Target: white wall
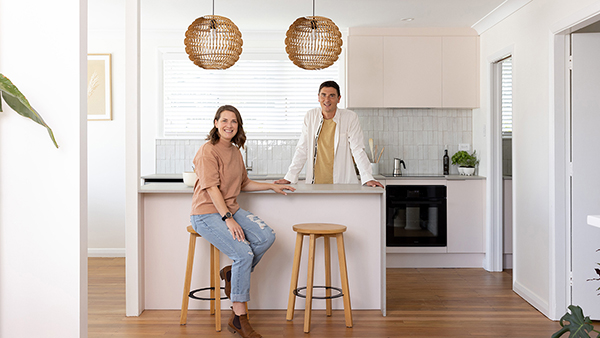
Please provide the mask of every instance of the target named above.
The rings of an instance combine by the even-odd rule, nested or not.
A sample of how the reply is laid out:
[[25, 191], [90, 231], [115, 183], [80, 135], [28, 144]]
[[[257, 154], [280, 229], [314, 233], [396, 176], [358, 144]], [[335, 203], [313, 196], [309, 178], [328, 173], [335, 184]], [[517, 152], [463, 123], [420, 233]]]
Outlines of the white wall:
[[112, 68], [112, 121], [88, 121], [88, 248], [90, 256], [125, 256], [125, 250], [125, 0], [89, 0], [88, 53], [111, 54]]
[[[514, 44], [513, 64], [513, 139], [514, 239], [514, 290], [547, 316], [549, 315], [549, 305], [556, 296], [550, 294], [549, 284], [551, 268], [549, 240], [551, 204], [549, 199], [550, 159], [551, 143], [550, 124], [553, 114], [550, 110], [550, 64], [552, 52], [550, 44], [550, 27], [560, 20], [595, 2], [591, 0], [549, 0], [531, 2], [509, 17], [485, 32], [480, 36], [481, 76], [481, 86], [480, 101], [483, 107], [474, 113], [474, 144], [488, 144], [489, 130], [483, 131], [490, 125], [489, 116], [489, 57]], [[482, 172], [487, 171], [487, 151], [482, 151]], [[557, 290], [563, 294], [566, 290]]]
[[86, 258], [87, 200], [85, 76], [86, 26], [87, 0], [57, 0], [53, 1], [31, 0], [0, 0], [0, 71], [9, 77], [26, 95], [31, 104], [42, 114], [45, 120], [53, 129], [60, 148], [55, 148], [45, 129], [29, 120], [21, 117], [4, 104], [4, 112], [0, 114], [0, 336], [4, 338], [23, 337], [87, 337], [87, 262]]

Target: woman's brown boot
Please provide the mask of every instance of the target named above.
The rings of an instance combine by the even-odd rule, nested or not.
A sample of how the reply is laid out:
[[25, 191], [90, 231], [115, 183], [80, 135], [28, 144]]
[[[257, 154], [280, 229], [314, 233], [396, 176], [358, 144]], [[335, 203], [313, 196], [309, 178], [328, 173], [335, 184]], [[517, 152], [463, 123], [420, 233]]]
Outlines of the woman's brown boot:
[[229, 266], [226, 266], [220, 270], [220, 278], [225, 281], [225, 292], [226, 296], [230, 299], [231, 285], [231, 265], [227, 265]]
[[232, 311], [232, 315], [231, 316], [227, 327], [229, 331], [233, 333], [237, 333], [243, 338], [262, 338], [262, 336], [255, 331], [251, 326], [249, 322], [246, 314], [238, 316]]

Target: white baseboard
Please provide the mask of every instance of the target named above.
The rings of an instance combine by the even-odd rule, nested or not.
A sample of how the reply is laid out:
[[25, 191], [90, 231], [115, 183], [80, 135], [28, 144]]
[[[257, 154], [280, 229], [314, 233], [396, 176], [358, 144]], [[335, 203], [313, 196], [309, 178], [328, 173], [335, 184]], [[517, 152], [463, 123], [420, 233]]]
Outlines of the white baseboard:
[[513, 285], [513, 291], [548, 318], [551, 319], [549, 315], [549, 306], [547, 301], [545, 301], [536, 294], [518, 282], [516, 280]]
[[125, 257], [126, 252], [125, 248], [88, 248], [88, 257]]

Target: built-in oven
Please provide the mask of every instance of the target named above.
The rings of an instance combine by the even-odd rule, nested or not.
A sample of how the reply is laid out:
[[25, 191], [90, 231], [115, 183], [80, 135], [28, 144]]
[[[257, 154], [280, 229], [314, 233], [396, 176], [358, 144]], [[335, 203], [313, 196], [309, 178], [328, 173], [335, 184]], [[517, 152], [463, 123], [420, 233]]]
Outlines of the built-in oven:
[[446, 197], [446, 186], [442, 185], [386, 185], [386, 246], [416, 246], [420, 247], [445, 246], [447, 242], [446, 213], [447, 208]]

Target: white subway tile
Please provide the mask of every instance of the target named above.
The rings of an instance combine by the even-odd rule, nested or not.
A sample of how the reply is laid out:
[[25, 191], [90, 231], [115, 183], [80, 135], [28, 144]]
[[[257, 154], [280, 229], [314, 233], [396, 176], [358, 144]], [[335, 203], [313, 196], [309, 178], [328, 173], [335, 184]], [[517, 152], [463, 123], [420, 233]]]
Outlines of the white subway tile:
[[157, 161], [166, 159], [166, 151], [165, 147], [161, 144], [157, 144], [156, 147], [156, 159]]
[[166, 165], [166, 160], [162, 159], [156, 161], [156, 173], [158, 174], [162, 174], [166, 173], [165, 167]]
[[191, 168], [188, 169], [184, 164], [185, 161], [183, 160], [178, 160], [175, 162], [176, 164], [174, 173], [182, 173], [185, 171], [191, 170]]

